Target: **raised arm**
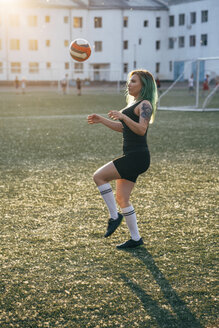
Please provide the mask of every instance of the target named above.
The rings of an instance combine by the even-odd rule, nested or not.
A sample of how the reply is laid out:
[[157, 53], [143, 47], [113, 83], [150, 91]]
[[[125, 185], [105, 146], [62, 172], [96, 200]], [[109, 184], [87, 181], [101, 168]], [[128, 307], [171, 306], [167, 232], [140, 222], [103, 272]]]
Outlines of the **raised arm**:
[[136, 122], [124, 114], [120, 112], [114, 111], [109, 112], [109, 117], [113, 118], [115, 120], [123, 120], [128, 127], [135, 133], [142, 136], [144, 135], [148, 127], [149, 122], [152, 114], [152, 108], [149, 102], [145, 100], [144, 99], [135, 109], [135, 114], [139, 116], [139, 122]]
[[107, 127], [113, 130], [118, 132], [122, 132], [123, 128], [122, 123], [120, 122], [116, 122], [108, 119], [100, 115], [96, 114], [90, 114], [87, 119], [89, 124], [101, 123]]

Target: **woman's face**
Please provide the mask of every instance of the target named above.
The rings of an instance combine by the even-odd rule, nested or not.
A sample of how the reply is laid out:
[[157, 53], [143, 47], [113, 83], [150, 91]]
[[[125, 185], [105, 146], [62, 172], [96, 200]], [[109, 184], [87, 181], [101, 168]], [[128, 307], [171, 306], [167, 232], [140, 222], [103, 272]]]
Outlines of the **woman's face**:
[[139, 95], [142, 87], [141, 81], [138, 75], [137, 74], [133, 74], [130, 79], [128, 83], [128, 89], [129, 95], [133, 96], [135, 99], [138, 98]]

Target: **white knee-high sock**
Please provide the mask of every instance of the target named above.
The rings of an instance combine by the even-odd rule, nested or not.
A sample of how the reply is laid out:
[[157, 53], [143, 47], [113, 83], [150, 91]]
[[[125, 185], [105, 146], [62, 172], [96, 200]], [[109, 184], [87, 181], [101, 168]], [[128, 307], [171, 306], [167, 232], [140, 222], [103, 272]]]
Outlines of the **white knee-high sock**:
[[137, 219], [136, 216], [135, 211], [132, 205], [131, 206], [124, 208], [121, 209], [123, 214], [124, 217], [125, 215], [127, 225], [129, 229], [131, 236], [132, 239], [136, 241], [137, 241], [141, 238], [139, 234], [137, 223]]
[[118, 212], [114, 196], [111, 186], [109, 183], [107, 183], [100, 186], [98, 186], [98, 188], [102, 197], [104, 200], [108, 208], [110, 216], [113, 219], [117, 219], [118, 217]]

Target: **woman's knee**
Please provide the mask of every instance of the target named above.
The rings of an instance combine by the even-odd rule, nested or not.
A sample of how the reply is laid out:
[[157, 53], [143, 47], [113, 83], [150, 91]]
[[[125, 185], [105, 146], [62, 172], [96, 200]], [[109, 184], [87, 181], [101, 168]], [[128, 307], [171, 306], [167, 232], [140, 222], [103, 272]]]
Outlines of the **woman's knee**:
[[100, 173], [102, 172], [98, 169], [93, 175], [93, 179], [97, 186], [101, 185], [108, 182], [105, 178], [103, 174]]
[[99, 178], [99, 175], [97, 171], [93, 174], [93, 181], [97, 184], [98, 184], [100, 176]]
[[120, 177], [117, 171], [112, 162], [110, 162], [100, 168], [94, 173], [93, 178], [94, 182], [98, 185], [99, 185], [110, 182], [112, 180], [120, 178]]

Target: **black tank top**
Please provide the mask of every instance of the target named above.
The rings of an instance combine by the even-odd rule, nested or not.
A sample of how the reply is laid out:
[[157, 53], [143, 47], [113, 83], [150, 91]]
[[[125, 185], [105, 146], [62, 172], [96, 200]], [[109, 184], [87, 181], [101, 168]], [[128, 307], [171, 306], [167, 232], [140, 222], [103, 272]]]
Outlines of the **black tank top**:
[[[141, 136], [135, 133], [121, 120], [121, 122], [123, 125], [123, 150], [124, 154], [141, 151], [146, 151], [148, 150], [147, 139], [147, 129], [145, 135]], [[139, 101], [131, 106], [123, 109], [122, 113], [126, 115], [134, 121], [138, 123], [139, 121], [139, 116], [137, 116], [134, 112], [134, 110], [141, 101]]]

